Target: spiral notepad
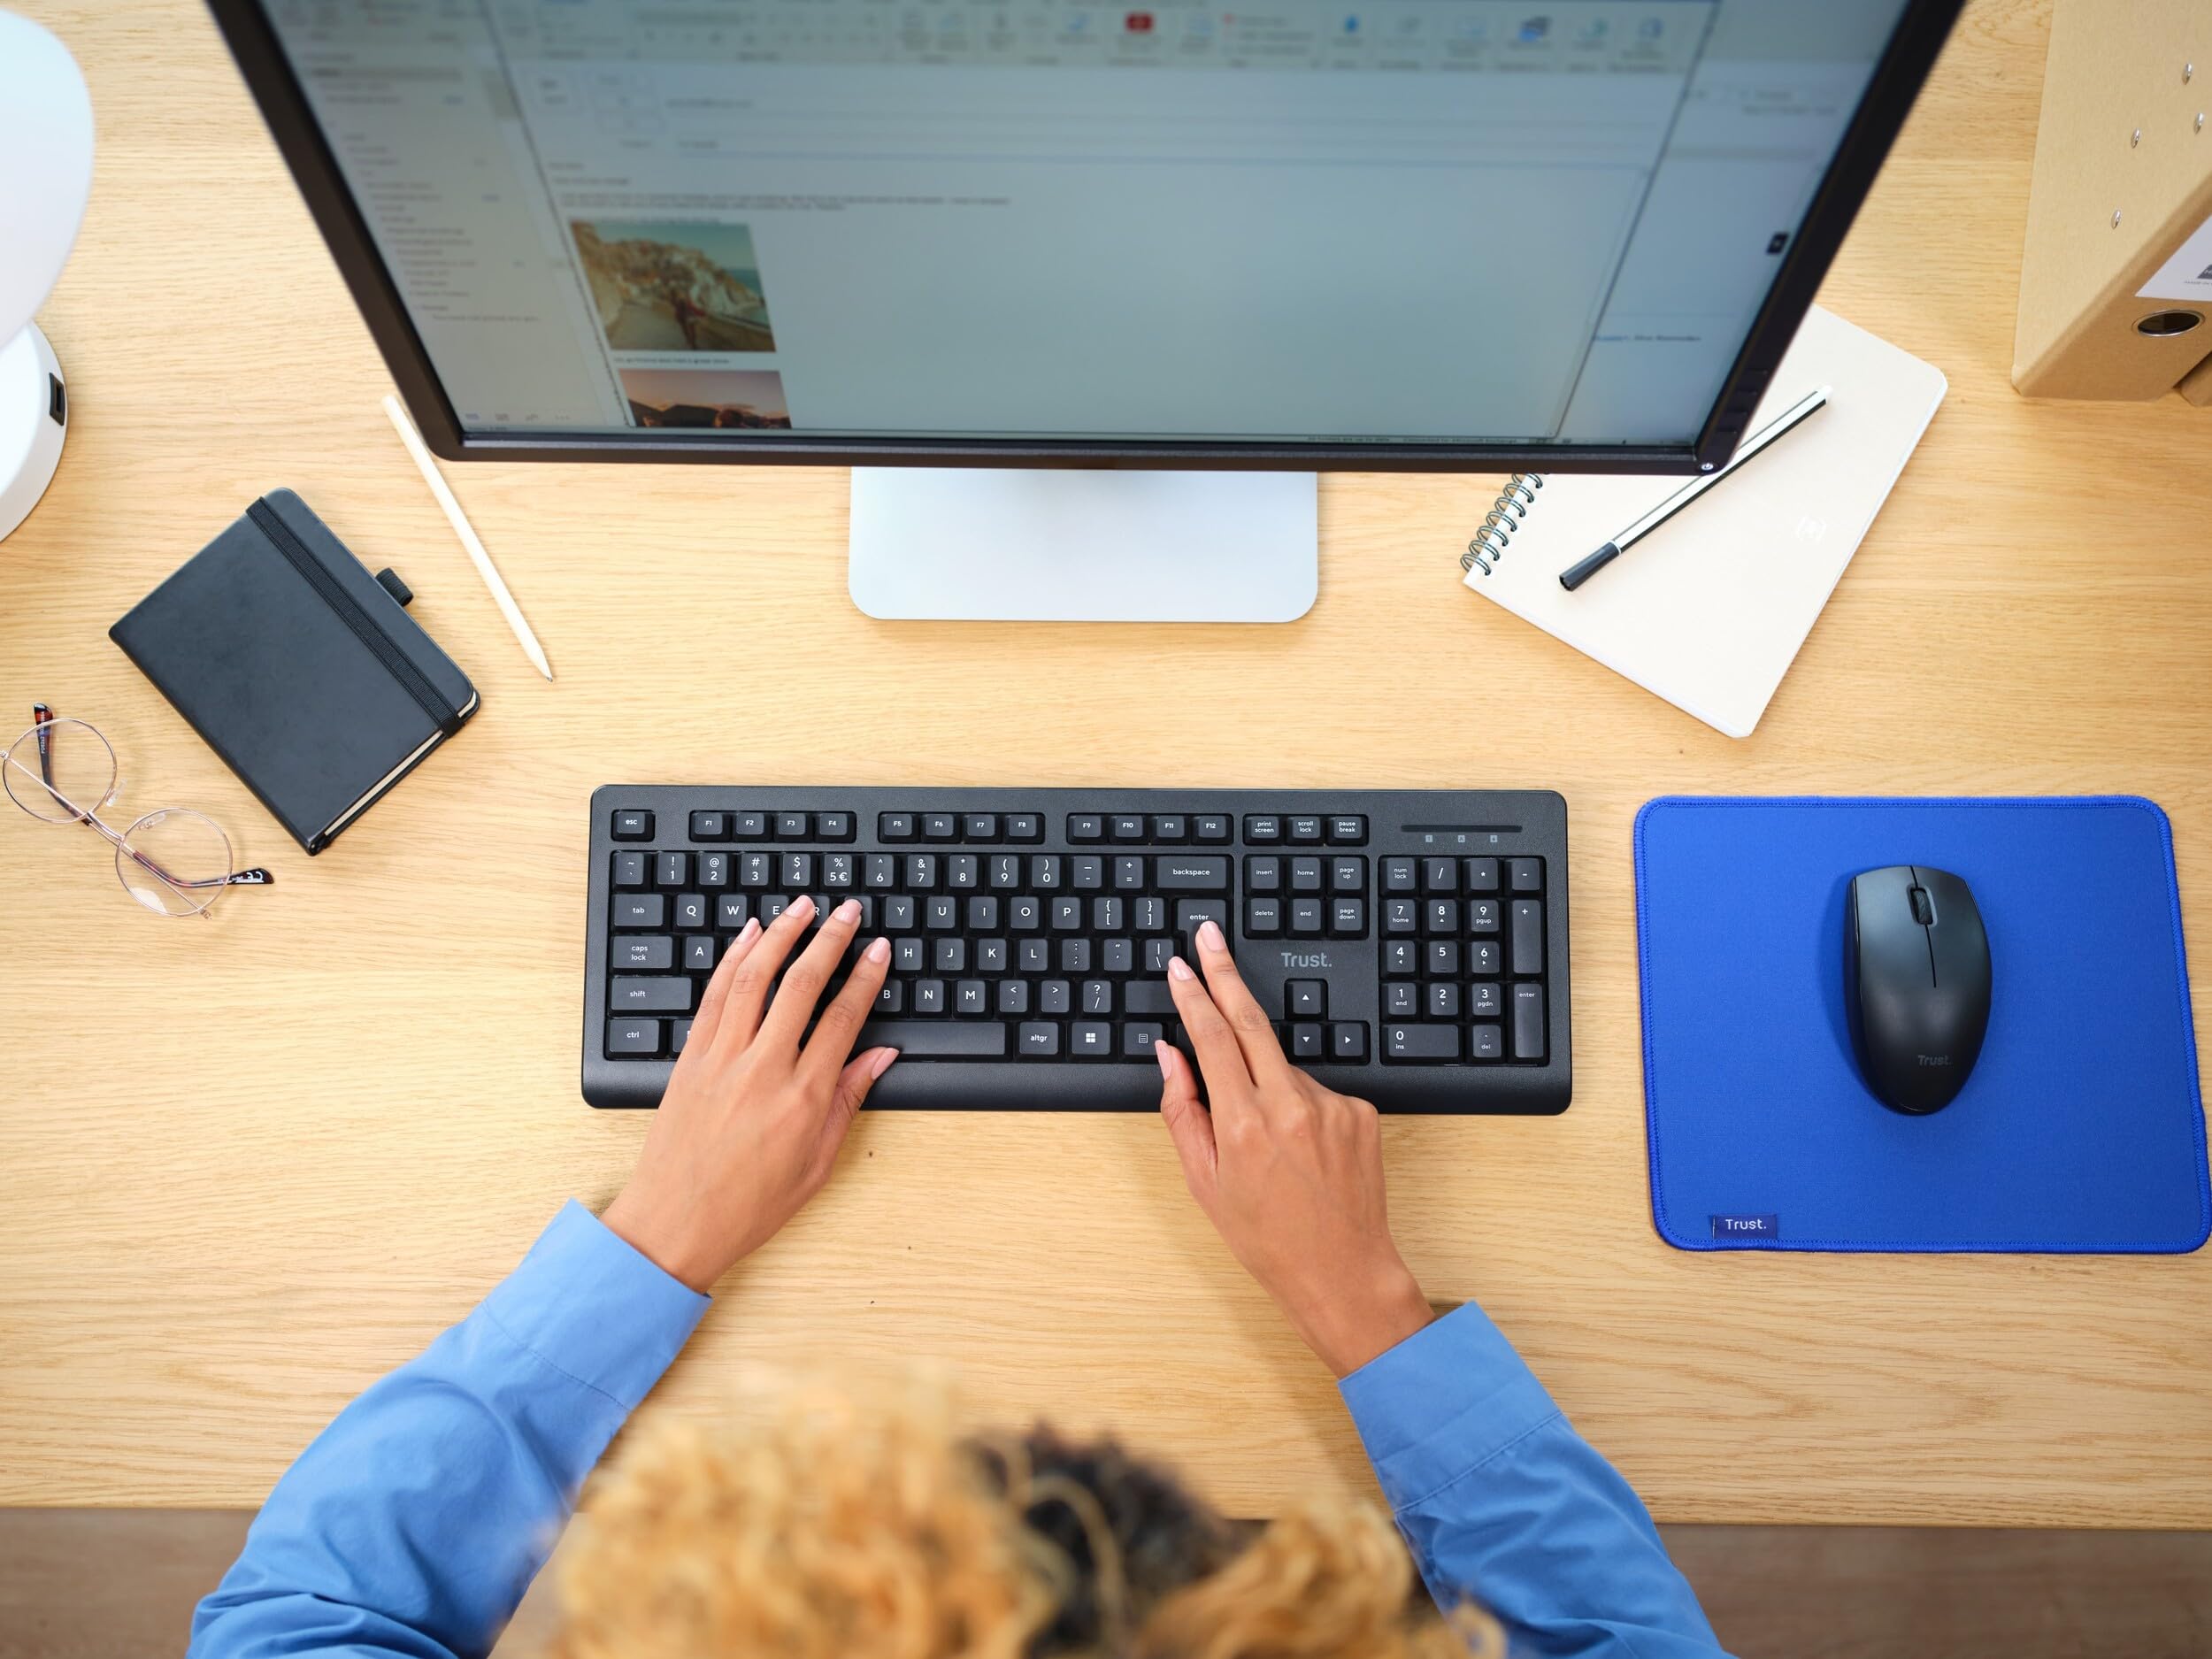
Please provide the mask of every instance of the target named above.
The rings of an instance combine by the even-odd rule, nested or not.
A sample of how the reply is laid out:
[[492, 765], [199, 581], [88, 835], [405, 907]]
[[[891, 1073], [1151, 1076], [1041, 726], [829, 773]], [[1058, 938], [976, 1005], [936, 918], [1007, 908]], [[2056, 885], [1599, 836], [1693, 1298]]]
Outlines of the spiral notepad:
[[1940, 371], [1816, 306], [1807, 316], [1748, 427], [1755, 432], [1822, 383], [1831, 388], [1831, 405], [1638, 542], [1577, 591], [1562, 589], [1557, 576], [1683, 486], [1681, 477], [1515, 474], [1493, 503], [1461, 560], [1468, 587], [1730, 737], [1749, 736], [1947, 392]]

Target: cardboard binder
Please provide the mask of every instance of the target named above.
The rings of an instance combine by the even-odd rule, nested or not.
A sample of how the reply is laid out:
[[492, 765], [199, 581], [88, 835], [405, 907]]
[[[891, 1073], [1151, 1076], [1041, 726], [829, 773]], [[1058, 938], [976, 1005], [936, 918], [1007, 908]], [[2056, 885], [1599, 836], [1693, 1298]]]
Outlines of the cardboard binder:
[[2212, 6], [2204, 0], [2059, 0], [2053, 18], [2021, 280], [2013, 383], [2025, 396], [2146, 401], [2177, 388], [2193, 403], [2212, 405]]

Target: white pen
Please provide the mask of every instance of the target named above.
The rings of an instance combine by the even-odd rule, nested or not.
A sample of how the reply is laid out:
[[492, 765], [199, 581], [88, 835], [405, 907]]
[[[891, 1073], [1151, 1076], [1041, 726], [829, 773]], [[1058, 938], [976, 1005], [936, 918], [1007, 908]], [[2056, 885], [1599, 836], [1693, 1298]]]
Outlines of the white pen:
[[506, 621], [530, 661], [549, 682], [555, 678], [545, 653], [410, 418], [396, 396], [388, 394], [382, 401], [385, 411]]

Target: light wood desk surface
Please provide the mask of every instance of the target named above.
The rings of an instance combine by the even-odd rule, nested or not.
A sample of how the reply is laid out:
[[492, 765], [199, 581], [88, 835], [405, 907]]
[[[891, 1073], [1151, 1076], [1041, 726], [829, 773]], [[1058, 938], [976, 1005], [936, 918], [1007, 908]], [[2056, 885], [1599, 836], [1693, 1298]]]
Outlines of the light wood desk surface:
[[[718, 468], [472, 466], [456, 486], [547, 646], [558, 683], [529, 670], [381, 416], [381, 364], [209, 22], [190, 0], [31, 0], [84, 63], [100, 119], [97, 180], [84, 236], [44, 319], [72, 380], [73, 436], [52, 493], [0, 553], [0, 713], [12, 736], [35, 696], [100, 724], [121, 753], [133, 805], [201, 805], [279, 879], [198, 926], [142, 915], [93, 839], [0, 814], [0, 973], [9, 1004], [0, 1161], [0, 1503], [255, 1505], [296, 1449], [358, 1389], [468, 1310], [569, 1194], [603, 1204], [629, 1168], [646, 1119], [587, 1110], [577, 1091], [588, 792], [603, 781], [1557, 787], [1571, 803], [1577, 1095], [1563, 1118], [1394, 1121], [1386, 1133], [1396, 1229], [1432, 1295], [1483, 1301], [1585, 1430], [1668, 1520], [2212, 1525], [2212, 1259], [1694, 1256], [1660, 1245], [1647, 1210], [1630, 876], [1631, 815], [1660, 792], [2144, 792], [2171, 812], [2196, 961], [2212, 954], [2212, 416], [2183, 406], [2030, 404], [2006, 378], [2048, 7], [2014, 0], [1971, 5], [1826, 288], [1824, 302], [1943, 368], [1951, 395], [1755, 738], [1724, 739], [1454, 585], [1454, 558], [1495, 480], [1341, 476], [1325, 480], [1320, 603], [1299, 625], [1251, 628], [883, 626], [846, 603], [842, 472]], [[1334, 1392], [1187, 1202], [1164, 1132], [1151, 1117], [865, 1116], [829, 1189], [738, 1273], [658, 1398], [668, 1409], [714, 1411], [741, 1361], [951, 1362], [982, 1413], [1109, 1427], [1179, 1459], [1237, 1512], [1369, 1480]], [[473, 726], [319, 860], [302, 856], [105, 639], [106, 626], [261, 489], [296, 487], [366, 559], [396, 565], [486, 701]]]

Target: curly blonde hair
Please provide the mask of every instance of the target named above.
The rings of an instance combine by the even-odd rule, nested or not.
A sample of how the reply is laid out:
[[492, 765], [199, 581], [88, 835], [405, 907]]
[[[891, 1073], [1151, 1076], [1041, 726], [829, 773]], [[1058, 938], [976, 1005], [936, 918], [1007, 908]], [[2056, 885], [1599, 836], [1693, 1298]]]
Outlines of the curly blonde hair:
[[942, 1395], [915, 1388], [872, 1397], [787, 1386], [771, 1401], [768, 1428], [746, 1433], [664, 1418], [637, 1432], [596, 1490], [588, 1525], [564, 1552], [558, 1579], [567, 1659], [1494, 1659], [1504, 1650], [1494, 1624], [1471, 1605], [1440, 1619], [1419, 1594], [1407, 1554], [1386, 1518], [1372, 1503], [1306, 1503], [1258, 1530], [1226, 1523], [1165, 1474], [1105, 1442], [1076, 1445], [1042, 1430], [1008, 1440], [960, 1436]]

